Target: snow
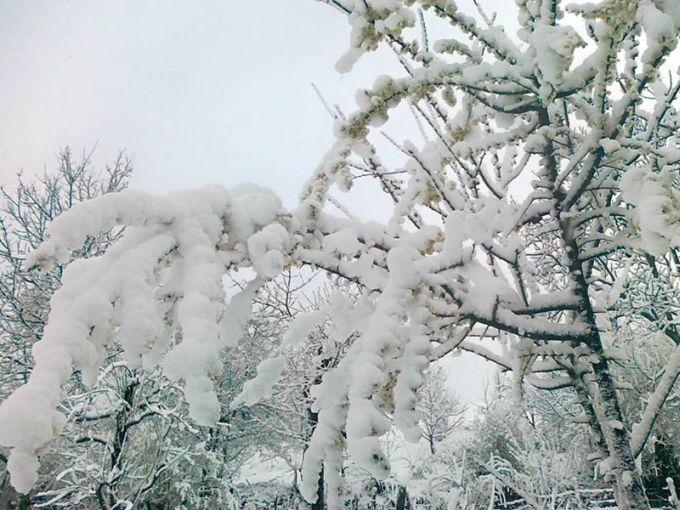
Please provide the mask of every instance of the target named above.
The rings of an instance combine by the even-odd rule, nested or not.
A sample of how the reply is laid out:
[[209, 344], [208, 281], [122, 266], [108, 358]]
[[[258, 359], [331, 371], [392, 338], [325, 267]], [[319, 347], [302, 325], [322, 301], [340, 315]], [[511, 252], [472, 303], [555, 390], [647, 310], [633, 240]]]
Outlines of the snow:
[[17, 449], [12, 454], [7, 463], [7, 468], [11, 475], [11, 482], [14, 488], [20, 493], [27, 494], [38, 479], [38, 471], [39, 465], [37, 459], [33, 453], [29, 451], [25, 451], [21, 449]]
[[273, 386], [279, 379], [286, 365], [286, 360], [284, 356], [278, 356], [266, 359], [258, 364], [256, 377], [246, 382], [242, 391], [230, 404], [230, 408], [234, 409], [243, 404], [252, 405], [267, 397], [271, 396]]
[[285, 347], [297, 346], [303, 343], [306, 339], [325, 319], [327, 315], [328, 311], [325, 307], [321, 309], [299, 314], [290, 325], [283, 338], [282, 345]]
[[250, 282], [241, 290], [232, 296], [224, 310], [222, 318], [219, 321], [219, 329], [220, 341], [222, 345], [234, 347], [244, 335], [247, 322], [252, 312], [253, 300], [258, 289], [263, 285], [263, 281], [259, 279], [255, 279]]
[[635, 206], [632, 213], [640, 230], [641, 248], [655, 255], [663, 254], [671, 247], [680, 247], [680, 192], [673, 188], [673, 182], [675, 178], [674, 170], [668, 168], [659, 173], [654, 172], [647, 168], [635, 167], [629, 169], [624, 175], [621, 181], [620, 186], [624, 199]]
[[[666, 47], [673, 49], [677, 44], [676, 29], [677, 9], [672, 10], [676, 16], [669, 15], [657, 8], [651, 0], [643, 0], [638, 11], [638, 17], [644, 29], [647, 40], [648, 47], [642, 55], [642, 62], [646, 64], [652, 64], [659, 53]], [[667, 2], [664, 7], [669, 8]], [[671, 5], [670, 9], [674, 9]]]
[[264, 278], [275, 278], [283, 269], [286, 262], [285, 252], [289, 234], [285, 227], [277, 223], [273, 223], [264, 227], [263, 229], [249, 237], [247, 243], [250, 259], [256, 272]]
[[357, 232], [351, 228], [345, 228], [324, 237], [322, 246], [324, 251], [333, 252], [337, 252], [344, 255], [355, 255], [361, 250], [361, 245], [357, 238]]
[[586, 45], [576, 31], [571, 26], [555, 26], [543, 21], [538, 21], [534, 26], [534, 30], [527, 36], [528, 42], [532, 45], [532, 49], [535, 53], [533, 64], [544, 80], [555, 88], [561, 85], [564, 73], [569, 70], [572, 63], [575, 49]]

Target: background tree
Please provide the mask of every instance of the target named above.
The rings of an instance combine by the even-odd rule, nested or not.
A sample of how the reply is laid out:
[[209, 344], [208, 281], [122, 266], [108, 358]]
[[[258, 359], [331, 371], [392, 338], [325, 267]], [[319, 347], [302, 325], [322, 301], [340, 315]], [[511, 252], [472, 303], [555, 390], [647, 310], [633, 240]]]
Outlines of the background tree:
[[463, 423], [465, 411], [457, 396], [451, 393], [448, 387], [446, 375], [442, 367], [434, 366], [428, 370], [425, 385], [420, 389], [417, 410], [420, 414], [423, 431], [423, 437], [427, 442], [431, 453], [435, 455], [435, 445], [445, 439], [457, 428]]

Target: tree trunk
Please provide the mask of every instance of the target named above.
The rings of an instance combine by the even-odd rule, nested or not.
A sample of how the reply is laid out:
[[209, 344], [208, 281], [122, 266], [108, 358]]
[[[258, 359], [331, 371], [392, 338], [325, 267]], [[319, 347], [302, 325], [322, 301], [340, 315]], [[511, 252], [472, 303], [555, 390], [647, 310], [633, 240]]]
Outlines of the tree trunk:
[[[549, 184], [556, 204], [555, 217], [558, 221], [564, 248], [563, 254], [574, 290], [580, 301], [577, 314], [590, 326], [590, 333], [585, 342], [596, 359], [592, 364], [585, 361], [579, 364], [582, 368], [577, 368], [577, 377], [586, 381], [585, 388], [609, 454], [609, 466], [616, 479], [615, 496], [619, 510], [644, 510], [651, 509], [631, 452], [630, 435], [626, 428], [607, 360], [604, 355], [602, 341], [597, 325], [589, 294], [589, 287], [586, 274], [589, 270], [580, 259], [580, 249], [576, 239], [575, 228], [571, 221], [571, 216], [561, 214], [569, 211], [569, 206], [562, 212], [565, 196], [563, 189], [557, 183], [559, 165], [554, 154], [555, 148], [552, 140], [548, 139], [543, 154], [543, 177]], [[539, 123], [543, 126], [551, 126], [551, 120], [547, 108], [541, 108], [537, 111]], [[603, 157], [601, 150], [595, 157]], [[574, 348], [582, 342], [574, 342]]]
[[317, 488], [317, 498], [315, 502], [311, 506], [311, 510], [324, 510], [324, 471], [322, 467], [319, 477]]
[[[322, 466], [317, 483], [317, 497], [315, 502], [310, 506], [311, 510], [324, 510], [324, 501], [325, 497], [324, 490], [324, 470]], [[308, 419], [312, 432], [318, 424], [318, 413], [314, 412], [310, 409], [308, 409]]]
[[589, 385], [589, 392], [593, 397], [596, 416], [602, 429], [610, 458], [612, 474], [616, 477], [615, 496], [619, 510], [642, 510], [651, 508], [635, 463], [630, 444], [630, 434], [625, 425], [618, 398], [610, 373], [608, 361], [604, 358], [603, 353], [598, 352], [599, 362], [593, 364], [593, 384]]
[[[324, 470], [322, 466], [317, 483], [317, 499], [311, 506], [311, 510], [323, 510], [325, 506], [324, 479]], [[318, 423], [318, 413], [314, 412], [311, 408], [308, 408], [308, 422], [310, 426], [310, 438]], [[330, 361], [328, 358], [324, 358], [321, 363], [320, 367], [322, 371], [312, 380], [312, 386], [320, 383], [321, 381], [323, 370], [329, 366]], [[304, 394], [307, 399], [311, 386], [305, 388]], [[320, 346], [317, 351], [318, 356], [322, 354], [322, 349]]]
[[396, 510], [408, 510], [410, 507], [407, 491], [404, 486], [399, 486], [396, 504]]
[[32, 508], [30, 495], [26, 494], [19, 494], [11, 485], [8, 480], [8, 476], [7, 475], [0, 489], [0, 509], [16, 508], [18, 510], [25, 510]]
[[119, 476], [109, 477], [113, 473], [119, 473], [123, 465], [123, 450], [126, 442], [129, 429], [128, 423], [133, 410], [135, 395], [135, 390], [139, 383], [139, 379], [135, 378], [128, 382], [123, 391], [121, 408], [116, 414], [116, 427], [114, 431], [113, 438], [110, 448], [110, 465], [107, 477], [100, 482], [96, 490], [96, 495], [100, 508], [105, 509], [115, 508], [117, 500], [115, 493], [116, 486], [119, 481]]
[[592, 363], [581, 361], [576, 375], [582, 378], [599, 428], [593, 431], [602, 433], [609, 457], [606, 461], [611, 473], [616, 478], [615, 496], [619, 510], [643, 510], [651, 508], [631, 450], [630, 434], [626, 427], [608, 361], [606, 357], [588, 291], [588, 284], [578, 257], [579, 252], [578, 245], [571, 235], [573, 231], [568, 219], [560, 222], [567, 248], [565, 252], [570, 272], [576, 287], [575, 291], [580, 300], [582, 317], [590, 327], [591, 332], [585, 342], [591, 353]]

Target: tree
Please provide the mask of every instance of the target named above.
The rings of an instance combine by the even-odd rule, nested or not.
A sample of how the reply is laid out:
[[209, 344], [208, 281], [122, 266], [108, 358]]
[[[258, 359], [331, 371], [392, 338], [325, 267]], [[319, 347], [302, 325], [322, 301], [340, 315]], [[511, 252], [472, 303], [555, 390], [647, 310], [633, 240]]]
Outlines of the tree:
[[467, 434], [463, 427], [465, 410], [458, 398], [450, 389], [444, 369], [436, 364], [427, 369], [425, 382], [418, 395], [417, 411], [420, 417], [420, 425], [422, 429], [422, 438], [419, 444], [409, 447], [398, 445], [393, 455], [408, 465], [408, 477], [402, 477], [399, 494], [404, 499], [401, 509], [406, 508], [407, 497], [419, 505], [429, 504], [431, 509], [448, 508], [460, 489], [462, 469], [465, 463], [465, 440], [460, 439]]
[[[680, 372], [680, 350], [674, 335], [677, 313], [672, 308], [648, 319], [661, 322], [672, 352], [639, 422], [631, 427], [624, 415], [611, 346], [616, 332], [620, 283], [635, 265], [662, 267], [676, 289], [680, 234], [676, 103], [680, 81], [665, 72], [677, 43], [680, 14], [672, 1], [614, 0], [563, 7], [561, 0], [522, 0], [516, 4], [520, 28], [516, 38], [507, 35], [494, 16], [465, 14], [450, 0], [326, 0], [347, 17], [352, 28], [351, 48], [337, 66], [345, 71], [366, 52], [385, 44], [394, 50], [405, 71], [402, 77], [379, 77], [372, 89], [358, 93], [358, 111], [348, 116], [338, 114], [335, 143], [308, 181], [296, 211], [286, 211], [272, 191], [252, 186], [205, 189], [158, 198], [131, 192], [107, 196], [75, 207], [50, 224], [50, 238], [27, 259], [26, 267], [47, 268], [64, 261], [92, 235], [125, 224], [125, 235], [101, 257], [71, 263], [64, 271], [62, 288], [55, 293], [44, 338], [32, 349], [36, 364], [27, 382], [0, 405], [0, 442], [13, 448], [9, 461], [13, 484], [24, 492], [35, 482], [38, 452], [60, 429], [59, 388], [67, 381], [73, 365], [90, 381], [101, 364], [101, 346], [118, 340], [131, 366], [160, 366], [171, 380], [182, 382], [193, 420], [213, 425], [221, 413], [212, 378], [220, 371], [219, 351], [235, 340], [230, 330], [234, 316], [242, 318], [241, 298], [232, 298], [224, 314], [223, 274], [247, 267], [257, 275], [245, 293], [291, 266], [314, 266], [361, 287], [360, 299], [323, 311], [357, 338], [311, 393], [318, 418], [304, 462], [302, 492], [312, 502], [316, 497], [320, 472], [325, 475], [329, 507], [340, 507], [344, 453], [378, 480], [387, 477], [389, 467], [379, 439], [394, 423], [411, 441], [420, 437], [417, 395], [429, 363], [459, 349], [475, 352], [514, 372], [518, 394], [525, 382], [547, 390], [572, 387], [596, 441], [599, 470], [609, 473], [619, 509], [650, 508], [634, 459], [644, 446]], [[412, 108], [424, 140], [419, 144], [387, 138], [405, 160], [402, 167], [387, 168], [379, 156], [375, 131], [401, 103]], [[345, 191], [365, 177], [373, 179], [393, 206], [389, 222], [363, 222], [331, 194], [333, 185]], [[248, 398], [266, 394], [284, 370], [287, 360], [278, 353], [261, 363]], [[137, 335], [111, 339], [119, 307], [130, 311], [121, 324], [142, 324]], [[449, 37], [430, 44], [427, 22], [443, 25]], [[490, 341], [501, 344], [503, 355], [485, 345]], [[332, 215], [329, 203], [345, 216]]]
[[417, 409], [421, 417], [421, 422], [423, 430], [423, 438], [427, 441], [431, 455], [435, 455], [435, 445], [448, 437], [452, 431], [459, 427], [464, 419], [464, 409], [457, 396], [452, 394], [447, 388], [446, 375], [441, 367], [433, 366], [428, 371], [425, 383], [419, 393]]

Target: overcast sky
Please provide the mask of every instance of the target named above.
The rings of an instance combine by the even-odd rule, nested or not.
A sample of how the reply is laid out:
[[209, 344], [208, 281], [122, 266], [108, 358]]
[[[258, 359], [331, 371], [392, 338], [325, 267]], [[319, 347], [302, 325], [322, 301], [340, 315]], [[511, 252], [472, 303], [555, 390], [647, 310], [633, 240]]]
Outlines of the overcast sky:
[[97, 159], [106, 160], [118, 148], [127, 148], [136, 162], [135, 187], [158, 192], [213, 183], [229, 185], [246, 180], [268, 183], [278, 178], [277, 190], [287, 198], [295, 195], [297, 188], [331, 141], [331, 123], [309, 84], [313, 81], [329, 89], [343, 85], [332, 65], [347, 38], [346, 21], [327, 7], [302, 0], [141, 1], [137, 0], [27, 1], [1, 0], [0, 27], [0, 114], [0, 177], [2, 181], [19, 169], [30, 171], [52, 163], [59, 147], [68, 144], [77, 151], [98, 143]]
[[[352, 110], [356, 88], [371, 86], [377, 75], [397, 69], [387, 50], [363, 59], [349, 75], [338, 75], [333, 65], [347, 48], [349, 31], [346, 18], [335, 10], [310, 0], [0, 0], [0, 184], [10, 183], [18, 170], [27, 173], [53, 166], [58, 148], [69, 145], [77, 154], [96, 145], [95, 162], [108, 162], [119, 148], [125, 148], [135, 160], [133, 187], [156, 193], [217, 183], [228, 187], [246, 181], [269, 185], [292, 207], [302, 185], [332, 142], [332, 122], [310, 85], [313, 81], [331, 103], [338, 102], [345, 110]], [[452, 365], [452, 379], [460, 392], [478, 398], [490, 367], [469, 355]], [[513, 8], [510, 0], [488, 0], [482, 3], [492, 10]], [[364, 209], [380, 209], [379, 201], [359, 199]], [[514, 17], [501, 12], [512, 26]]]

